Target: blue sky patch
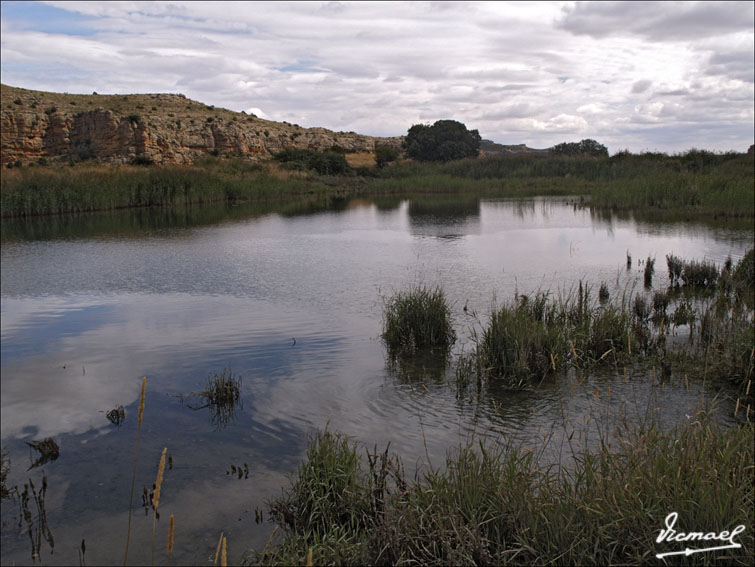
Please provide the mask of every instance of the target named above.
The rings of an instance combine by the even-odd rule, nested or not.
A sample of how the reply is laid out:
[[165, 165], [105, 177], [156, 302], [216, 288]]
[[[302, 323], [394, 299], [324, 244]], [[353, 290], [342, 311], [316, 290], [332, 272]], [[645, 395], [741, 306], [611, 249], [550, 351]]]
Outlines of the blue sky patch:
[[4, 1], [0, 3], [3, 19], [11, 26], [23, 29], [54, 34], [86, 36], [94, 35], [97, 31], [94, 27], [95, 19], [39, 2], [25, 1]]

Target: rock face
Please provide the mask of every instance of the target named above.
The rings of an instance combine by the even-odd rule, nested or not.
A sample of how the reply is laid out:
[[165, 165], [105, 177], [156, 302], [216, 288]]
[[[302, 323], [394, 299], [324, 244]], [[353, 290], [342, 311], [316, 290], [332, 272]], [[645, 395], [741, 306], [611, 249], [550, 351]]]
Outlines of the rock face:
[[333, 131], [322, 128], [303, 128], [297, 125], [264, 120], [254, 116], [208, 106], [175, 94], [110, 95], [72, 95], [28, 90], [2, 85], [2, 98], [0, 118], [0, 151], [2, 165], [19, 161], [26, 163], [41, 159], [82, 161], [92, 159], [117, 164], [126, 163], [136, 158], [163, 164], [188, 164], [205, 154], [241, 157], [252, 160], [267, 159], [274, 153], [288, 147], [324, 150], [338, 146], [350, 152], [373, 151], [376, 145], [401, 146], [402, 137], [383, 138]]

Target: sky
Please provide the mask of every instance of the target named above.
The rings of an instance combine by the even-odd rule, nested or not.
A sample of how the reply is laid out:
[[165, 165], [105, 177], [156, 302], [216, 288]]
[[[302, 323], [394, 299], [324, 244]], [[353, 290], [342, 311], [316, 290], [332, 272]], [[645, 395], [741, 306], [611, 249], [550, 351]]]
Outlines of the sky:
[[273, 120], [377, 136], [404, 136], [411, 125], [446, 119], [458, 120], [494, 142], [542, 148], [592, 137], [611, 151], [679, 153], [695, 147], [715, 151], [745, 151], [755, 140], [755, 2], [179, 2], [1, 2], [0, 77], [3, 84], [30, 89], [82, 94], [179, 93], [204, 103]]

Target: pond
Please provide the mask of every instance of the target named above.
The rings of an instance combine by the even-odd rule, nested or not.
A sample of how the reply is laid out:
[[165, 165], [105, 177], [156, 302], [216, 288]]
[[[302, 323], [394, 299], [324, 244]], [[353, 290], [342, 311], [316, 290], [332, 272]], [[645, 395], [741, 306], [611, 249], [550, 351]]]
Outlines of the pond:
[[[153, 519], [142, 504], [142, 492], [152, 486], [163, 447], [169, 457], [160, 503], [156, 561], [166, 565], [168, 516], [174, 514], [176, 527], [173, 562], [201, 564], [213, 557], [220, 533], [227, 535], [230, 557], [236, 560], [249, 548], [263, 549], [273, 530], [271, 522], [256, 523], [258, 512], [283, 489], [305, 453], [308, 433], [325, 427], [348, 434], [369, 447], [389, 445], [411, 467], [441, 464], [447, 451], [472, 438], [499, 439], [543, 448], [540, 458], [557, 462], [567, 436], [576, 430], [587, 447], [595, 426], [653, 412], [670, 425], [686, 418], [705, 397], [719, 396], [722, 415], [732, 412], [727, 392], [674, 377], [663, 383], [650, 371], [616, 368], [583, 376], [567, 373], [529, 392], [494, 392], [484, 399], [456, 395], [452, 364], [426, 357], [398, 366], [389, 363], [380, 337], [383, 299], [414, 284], [441, 285], [452, 302], [458, 338], [454, 354], [470, 348], [470, 329], [514, 294], [549, 290], [553, 295], [572, 293], [580, 280], [595, 291], [604, 281], [613, 294], [644, 293], [640, 259], [656, 258], [655, 286], [667, 286], [665, 254], [720, 264], [730, 255], [735, 262], [754, 244], [751, 225], [652, 222], [593, 211], [580, 203], [561, 199], [488, 200], [466, 197], [423, 196], [300, 205], [254, 205], [121, 212], [2, 222], [2, 448], [10, 460], [8, 487], [29, 485], [26, 520], [20, 497], [2, 501], [2, 564], [77, 564], [83, 539], [88, 564], [121, 564], [126, 542], [132, 474], [137, 444], [137, 410], [142, 380], [146, 375], [146, 403], [139, 437], [129, 563], [151, 564]], [[242, 380], [240, 401], [232, 415], [219, 416], [192, 395], [206, 388], [208, 377], [226, 370]], [[59, 458], [42, 464], [26, 443], [52, 437], [60, 447]], [[123, 405], [126, 419], [114, 424], [107, 412]]]

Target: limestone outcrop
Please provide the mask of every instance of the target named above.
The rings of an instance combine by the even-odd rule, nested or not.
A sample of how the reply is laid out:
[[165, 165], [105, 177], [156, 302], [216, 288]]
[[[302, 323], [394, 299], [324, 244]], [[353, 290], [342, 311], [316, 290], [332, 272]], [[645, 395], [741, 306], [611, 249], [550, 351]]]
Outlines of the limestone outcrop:
[[303, 148], [323, 150], [338, 146], [350, 152], [372, 152], [376, 144], [400, 147], [403, 137], [379, 138], [348, 132], [336, 132], [321, 128], [304, 128], [294, 124], [264, 120], [255, 116], [209, 106], [177, 94], [105, 95], [73, 95], [29, 90], [1, 85], [2, 100], [0, 116], [0, 151], [2, 165], [12, 162], [28, 163], [41, 160], [96, 160], [117, 164], [128, 163], [136, 158], [160, 164], [188, 164], [205, 155], [236, 156], [252, 160], [266, 159], [284, 148]]

